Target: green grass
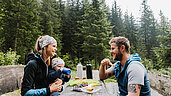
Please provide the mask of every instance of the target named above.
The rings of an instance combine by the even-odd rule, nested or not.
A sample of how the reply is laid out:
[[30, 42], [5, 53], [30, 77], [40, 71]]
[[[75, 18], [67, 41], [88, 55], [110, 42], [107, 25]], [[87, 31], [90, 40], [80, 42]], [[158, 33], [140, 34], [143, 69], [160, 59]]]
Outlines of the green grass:
[[73, 71], [72, 69], [71, 74], [71, 79], [75, 79], [73, 78], [76, 77], [77, 73], [77, 71]]
[[112, 82], [116, 83], [116, 80], [114, 79], [109, 79], [111, 78], [104, 80], [105, 83], [109, 83]]
[[15, 90], [15, 91], [3, 94], [3, 95], [8, 96], [21, 96], [20, 92], [21, 94], [21, 89], [17, 89], [19, 90]]

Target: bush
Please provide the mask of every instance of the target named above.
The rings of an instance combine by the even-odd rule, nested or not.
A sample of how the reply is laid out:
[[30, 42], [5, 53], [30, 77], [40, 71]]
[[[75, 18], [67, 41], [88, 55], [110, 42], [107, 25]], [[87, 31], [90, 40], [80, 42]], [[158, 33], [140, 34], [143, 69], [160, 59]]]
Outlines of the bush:
[[171, 76], [171, 68], [167, 68], [163, 69], [155, 70], [157, 69], [151, 69], [150, 71], [162, 74]]
[[4, 53], [2, 52], [0, 52], [0, 65], [3, 65], [5, 61], [4, 58]]
[[63, 58], [61, 59], [63, 59], [65, 63], [65, 67], [67, 67], [73, 70], [76, 70], [76, 66], [78, 63], [78, 58], [76, 58], [73, 60], [70, 59], [70, 57], [69, 53], [65, 53], [67, 54], [62, 56]]
[[153, 68], [153, 61], [150, 59], [146, 59], [146, 57], [143, 61], [142, 59], [142, 64], [144, 65], [147, 70]]
[[20, 57], [20, 55], [17, 55], [16, 52], [12, 51], [12, 50], [11, 48], [8, 52], [7, 50], [7, 53], [0, 52], [0, 66], [9, 65], [18, 65], [18, 61]]

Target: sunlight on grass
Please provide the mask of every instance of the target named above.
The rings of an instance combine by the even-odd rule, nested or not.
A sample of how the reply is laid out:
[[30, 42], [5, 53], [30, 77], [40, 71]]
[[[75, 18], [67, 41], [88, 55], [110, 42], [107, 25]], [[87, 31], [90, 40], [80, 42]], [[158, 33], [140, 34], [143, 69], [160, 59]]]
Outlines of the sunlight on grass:
[[16, 90], [12, 92], [7, 93], [0, 96], [22, 96], [20, 95], [21, 93], [21, 89], [17, 89], [19, 90]]

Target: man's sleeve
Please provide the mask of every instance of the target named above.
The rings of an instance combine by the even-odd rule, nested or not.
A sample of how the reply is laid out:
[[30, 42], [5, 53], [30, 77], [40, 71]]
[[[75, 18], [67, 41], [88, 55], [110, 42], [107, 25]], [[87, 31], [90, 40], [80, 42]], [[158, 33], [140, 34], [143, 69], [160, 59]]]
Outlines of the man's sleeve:
[[131, 84], [137, 84], [144, 85], [144, 79], [145, 73], [143, 68], [140, 64], [136, 63], [132, 63], [131, 66], [130, 64], [127, 70], [128, 78], [128, 85]]

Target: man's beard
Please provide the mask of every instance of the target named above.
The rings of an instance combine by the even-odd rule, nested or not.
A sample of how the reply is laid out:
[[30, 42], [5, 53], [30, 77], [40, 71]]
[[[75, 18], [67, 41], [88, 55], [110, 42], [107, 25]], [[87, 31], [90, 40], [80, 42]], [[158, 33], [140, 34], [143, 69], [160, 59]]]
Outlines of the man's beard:
[[119, 51], [118, 55], [117, 53], [116, 56], [114, 60], [119, 61], [121, 61], [123, 56], [123, 54]]

